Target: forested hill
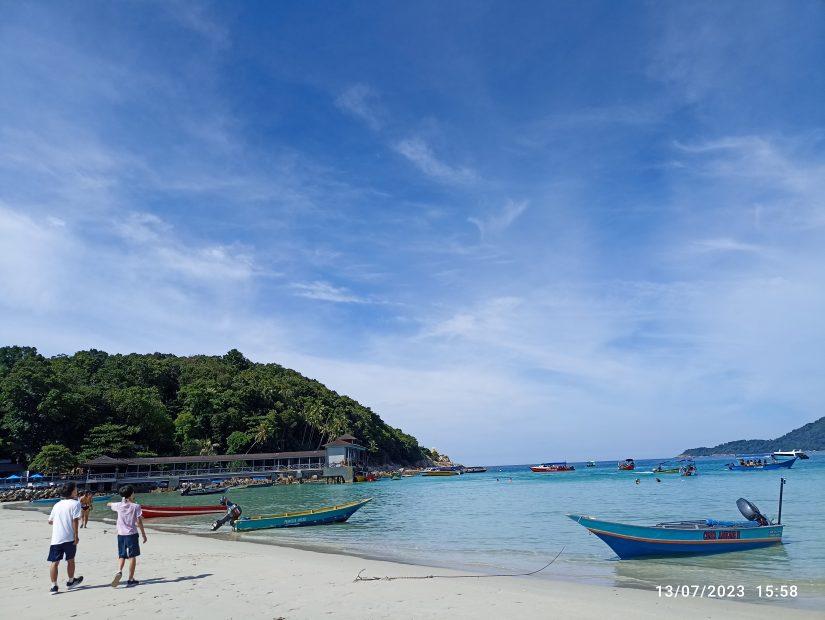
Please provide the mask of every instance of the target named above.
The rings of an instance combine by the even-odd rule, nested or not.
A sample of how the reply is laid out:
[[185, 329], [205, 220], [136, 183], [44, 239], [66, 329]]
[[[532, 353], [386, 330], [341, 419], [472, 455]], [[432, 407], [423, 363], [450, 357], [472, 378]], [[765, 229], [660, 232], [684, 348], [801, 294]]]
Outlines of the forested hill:
[[733, 441], [718, 445], [712, 448], [702, 447], [685, 450], [683, 456], [706, 456], [728, 454], [746, 454], [769, 453], [774, 451], [798, 449], [803, 450], [825, 450], [825, 416], [817, 420], [792, 431], [776, 439], [770, 440], [764, 440], [758, 439]]
[[163, 353], [112, 355], [96, 350], [82, 351], [70, 356], [43, 357], [33, 347], [0, 347], [0, 456], [29, 464], [45, 445], [60, 444], [79, 460], [105, 454], [110, 457], [311, 450], [346, 432], [353, 434], [368, 448], [371, 462], [409, 464], [425, 459], [425, 453], [415, 438], [387, 425], [369, 408], [287, 368], [274, 364], [252, 363], [235, 349], [225, 355], [181, 357]]

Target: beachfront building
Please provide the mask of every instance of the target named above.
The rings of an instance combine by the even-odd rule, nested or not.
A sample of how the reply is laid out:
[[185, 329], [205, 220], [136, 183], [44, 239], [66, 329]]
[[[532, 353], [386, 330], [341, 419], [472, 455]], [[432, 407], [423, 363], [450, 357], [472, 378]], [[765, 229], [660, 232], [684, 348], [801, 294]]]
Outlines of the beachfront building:
[[270, 477], [284, 475], [305, 479], [313, 476], [340, 477], [346, 481], [352, 481], [354, 469], [364, 467], [367, 461], [366, 448], [360, 446], [352, 435], [344, 435], [325, 445], [323, 450], [268, 453], [157, 457], [113, 458], [103, 455], [82, 465], [86, 475], [79, 482], [103, 488], [113, 488], [122, 484], [154, 484], [176, 488], [183, 482], [206, 482], [216, 479], [235, 477]]
[[340, 467], [353, 466], [358, 467], [366, 464], [366, 448], [357, 444], [357, 438], [349, 434], [345, 434], [333, 441], [324, 445], [326, 452], [327, 467]]

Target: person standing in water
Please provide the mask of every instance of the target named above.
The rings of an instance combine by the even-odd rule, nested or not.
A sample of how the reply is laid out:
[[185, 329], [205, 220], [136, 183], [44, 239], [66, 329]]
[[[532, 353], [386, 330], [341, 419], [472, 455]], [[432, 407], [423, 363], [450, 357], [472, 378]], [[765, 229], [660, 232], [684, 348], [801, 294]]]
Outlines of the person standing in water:
[[122, 498], [121, 502], [106, 504], [117, 513], [118, 569], [111, 584], [113, 588], [118, 586], [122, 578], [122, 573], [126, 560], [129, 559], [129, 576], [126, 583], [127, 587], [136, 586], [140, 582], [134, 579], [136, 559], [140, 554], [140, 547], [138, 539], [138, 528], [142, 536], [142, 543], [147, 543], [147, 537], [145, 533], [140, 505], [135, 503], [133, 499], [134, 490], [132, 486], [128, 485], [120, 490]]
[[50, 594], [57, 594], [59, 590], [57, 583], [59, 562], [65, 557], [67, 564], [68, 579], [66, 586], [71, 589], [83, 581], [83, 576], [75, 578], [75, 558], [77, 545], [79, 541], [78, 529], [81, 516], [81, 508], [77, 498], [77, 486], [73, 481], [64, 485], [61, 493], [62, 499], [54, 505], [49, 515], [48, 522], [52, 527], [52, 535], [50, 548], [47, 560], [50, 564], [50, 577], [51, 583]]

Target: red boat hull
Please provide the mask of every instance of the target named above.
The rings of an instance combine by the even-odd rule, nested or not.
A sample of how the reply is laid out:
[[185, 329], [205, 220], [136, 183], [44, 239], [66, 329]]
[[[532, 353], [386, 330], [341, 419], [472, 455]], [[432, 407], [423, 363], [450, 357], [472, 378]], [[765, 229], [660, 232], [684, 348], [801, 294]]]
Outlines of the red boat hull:
[[226, 512], [226, 507], [219, 505], [212, 505], [210, 506], [141, 506], [143, 518], [153, 518], [174, 517], [222, 513]]

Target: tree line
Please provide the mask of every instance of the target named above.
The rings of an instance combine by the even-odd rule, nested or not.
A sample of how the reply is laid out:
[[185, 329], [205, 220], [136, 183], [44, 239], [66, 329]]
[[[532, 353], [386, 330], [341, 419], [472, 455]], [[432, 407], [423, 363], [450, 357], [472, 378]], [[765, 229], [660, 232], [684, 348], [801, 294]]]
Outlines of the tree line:
[[95, 349], [45, 358], [33, 347], [10, 346], [0, 347], [0, 456], [47, 469], [58, 470], [97, 457], [165, 456], [314, 450], [343, 433], [356, 435], [374, 463], [411, 464], [428, 458], [428, 451], [419, 446], [416, 438], [388, 425], [369, 408], [281, 365], [253, 363], [234, 348], [225, 355], [180, 357], [167, 353], [112, 355]]

